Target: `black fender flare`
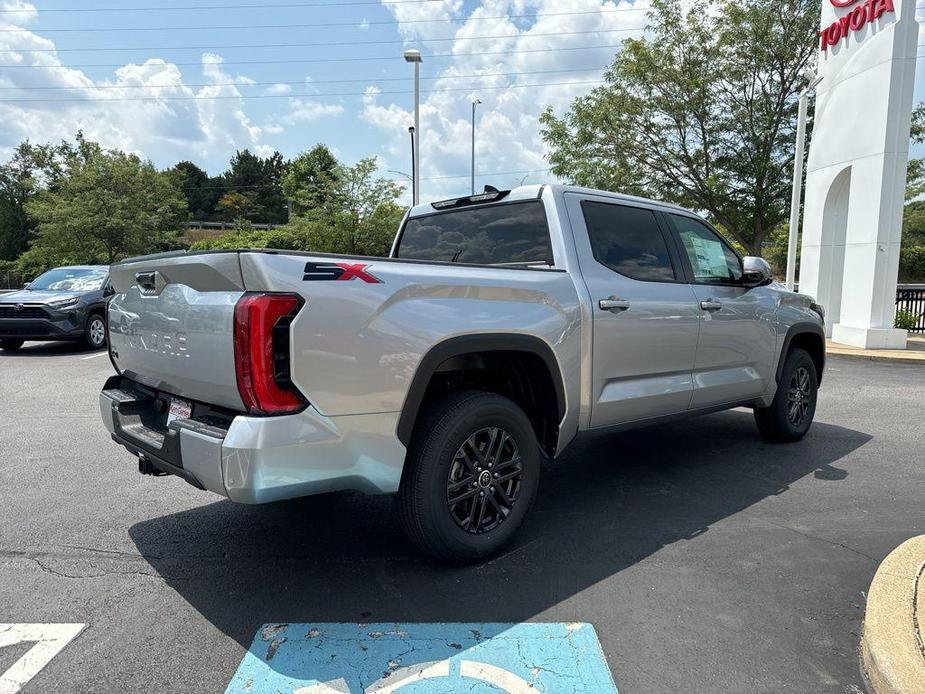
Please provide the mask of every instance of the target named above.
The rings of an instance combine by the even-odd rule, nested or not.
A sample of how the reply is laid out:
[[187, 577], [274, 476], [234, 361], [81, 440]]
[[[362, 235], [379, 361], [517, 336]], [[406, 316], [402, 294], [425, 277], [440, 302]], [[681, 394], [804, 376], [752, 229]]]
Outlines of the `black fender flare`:
[[566, 407], [565, 387], [560, 367], [551, 347], [539, 337], [516, 333], [489, 333], [464, 335], [447, 339], [435, 345], [424, 355], [419, 363], [406, 395], [397, 427], [397, 436], [403, 445], [409, 447], [417, 416], [432, 377], [442, 363], [454, 357], [481, 352], [526, 352], [540, 357], [549, 371], [555, 389], [559, 420], [564, 415]]
[[[775, 375], [776, 382], [780, 384], [785, 360], [791, 344], [795, 337], [802, 334], [811, 334], [816, 335], [821, 339], [822, 347], [821, 357], [823, 367], [825, 360], [825, 343], [826, 339], [825, 332], [822, 326], [813, 322], [806, 321], [795, 323], [789, 327], [783, 341], [781, 349], [778, 356], [778, 362]], [[820, 368], [818, 377], [820, 384], [822, 377], [822, 369]]]

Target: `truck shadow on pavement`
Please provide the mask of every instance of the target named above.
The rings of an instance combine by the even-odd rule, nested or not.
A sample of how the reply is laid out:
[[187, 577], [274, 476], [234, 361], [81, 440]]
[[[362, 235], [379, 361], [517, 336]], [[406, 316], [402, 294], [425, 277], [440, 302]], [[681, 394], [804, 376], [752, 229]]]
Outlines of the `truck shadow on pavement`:
[[546, 465], [536, 504], [509, 552], [478, 566], [448, 567], [432, 563], [405, 540], [396, 524], [392, 498], [346, 494], [328, 495], [259, 507], [240, 506], [226, 500], [138, 523], [129, 530], [136, 547], [162, 578], [212, 624], [247, 648], [260, 624], [274, 622], [518, 622], [528, 620], [599, 582], [630, 567], [668, 545], [706, 533], [716, 523], [768, 497], [786, 493], [792, 483], [815, 472], [810, 484], [836, 484], [847, 475], [834, 464], [872, 438], [868, 434], [817, 422], [804, 442], [788, 445], [765, 444], [758, 436], [750, 412], [733, 411], [651, 429], [590, 437], [575, 443], [561, 460]]

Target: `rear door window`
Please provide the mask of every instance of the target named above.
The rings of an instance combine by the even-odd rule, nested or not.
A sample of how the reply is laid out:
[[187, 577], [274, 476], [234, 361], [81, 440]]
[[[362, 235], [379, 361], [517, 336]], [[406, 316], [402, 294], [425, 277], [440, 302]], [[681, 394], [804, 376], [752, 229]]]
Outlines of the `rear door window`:
[[596, 260], [607, 267], [629, 278], [648, 281], [674, 281], [676, 277], [667, 244], [652, 210], [636, 207], [590, 201], [583, 201], [582, 206], [593, 254]]
[[512, 265], [553, 264], [547, 220], [542, 201], [529, 201], [460, 209], [409, 219], [402, 232], [395, 257], [421, 260], [493, 265]]

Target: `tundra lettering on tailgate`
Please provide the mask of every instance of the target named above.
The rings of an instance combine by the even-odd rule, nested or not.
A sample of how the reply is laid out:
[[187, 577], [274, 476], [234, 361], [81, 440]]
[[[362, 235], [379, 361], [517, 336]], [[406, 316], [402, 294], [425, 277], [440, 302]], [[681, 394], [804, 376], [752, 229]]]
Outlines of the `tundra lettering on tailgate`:
[[332, 263], [321, 263], [307, 262], [304, 269], [303, 281], [341, 281], [359, 279], [367, 283], [383, 283], [380, 279], [366, 271], [368, 264]]

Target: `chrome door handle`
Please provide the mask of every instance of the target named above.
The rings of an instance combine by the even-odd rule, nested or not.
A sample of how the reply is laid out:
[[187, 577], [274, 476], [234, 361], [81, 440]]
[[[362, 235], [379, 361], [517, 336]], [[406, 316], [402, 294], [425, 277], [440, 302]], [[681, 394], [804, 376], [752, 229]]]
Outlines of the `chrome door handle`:
[[722, 303], [714, 299], [709, 299], [707, 300], [701, 301], [700, 305], [702, 310], [709, 311], [716, 311], [722, 309]]
[[630, 306], [629, 302], [615, 297], [609, 297], [609, 298], [599, 300], [599, 309], [614, 312], [629, 310]]

